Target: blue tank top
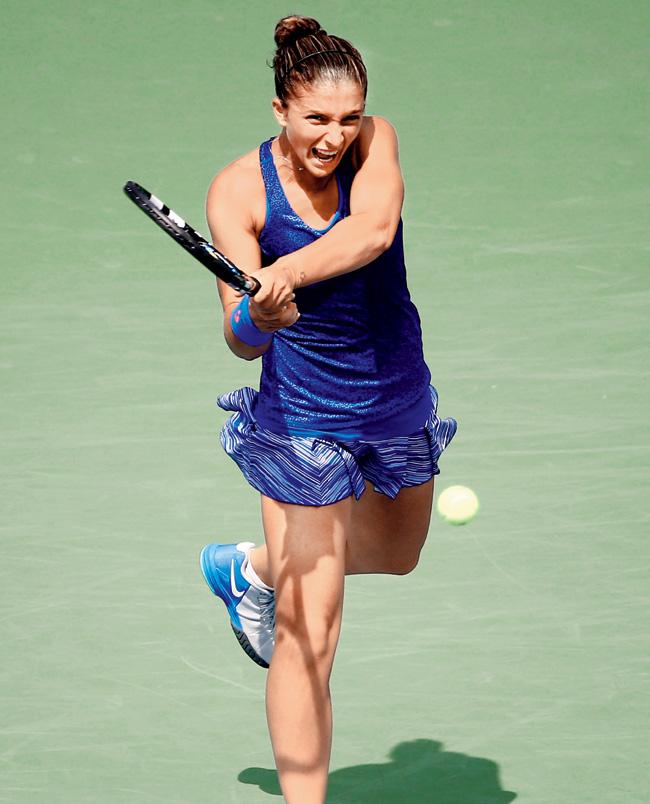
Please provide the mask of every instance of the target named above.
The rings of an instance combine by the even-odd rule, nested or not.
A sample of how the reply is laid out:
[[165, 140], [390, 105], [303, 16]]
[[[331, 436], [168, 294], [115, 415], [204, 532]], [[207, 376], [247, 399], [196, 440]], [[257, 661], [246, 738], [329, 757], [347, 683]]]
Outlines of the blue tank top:
[[[328, 436], [345, 440], [373, 440], [408, 435], [422, 428], [431, 411], [430, 374], [423, 357], [420, 320], [407, 288], [403, 249], [401, 220], [390, 249], [362, 268], [296, 290], [296, 303], [301, 315], [296, 324], [276, 332], [262, 360], [262, 372], [255, 414], [259, 425], [274, 432], [302, 436]], [[309, 227], [292, 209], [281, 186], [271, 151], [272, 138], [260, 146], [260, 166], [266, 190], [266, 221], [259, 238], [264, 266], [315, 241], [349, 214], [349, 197], [354, 171], [347, 158], [335, 173], [339, 195], [338, 209], [328, 226], [320, 230]]]

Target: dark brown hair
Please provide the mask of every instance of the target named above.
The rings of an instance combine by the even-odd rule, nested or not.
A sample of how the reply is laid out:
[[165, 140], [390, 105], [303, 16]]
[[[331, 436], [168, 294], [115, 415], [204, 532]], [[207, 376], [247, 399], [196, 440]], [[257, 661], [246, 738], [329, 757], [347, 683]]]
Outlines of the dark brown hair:
[[333, 80], [350, 79], [359, 83], [365, 98], [367, 91], [367, 72], [361, 56], [348, 40], [326, 34], [316, 19], [295, 15], [282, 18], [276, 25], [275, 32], [276, 51], [272, 65], [275, 75], [275, 86], [277, 96], [283, 103], [294, 94], [298, 86], [308, 86], [320, 80]]

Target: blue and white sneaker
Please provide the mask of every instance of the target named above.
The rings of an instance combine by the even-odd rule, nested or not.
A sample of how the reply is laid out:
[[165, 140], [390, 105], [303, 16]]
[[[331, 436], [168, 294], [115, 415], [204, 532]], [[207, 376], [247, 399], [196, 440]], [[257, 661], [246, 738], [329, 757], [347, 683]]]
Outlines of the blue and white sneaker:
[[275, 641], [275, 597], [272, 591], [258, 588], [245, 579], [242, 573], [242, 568], [250, 550], [255, 545], [251, 542], [243, 542], [236, 544], [208, 544], [203, 548], [200, 558], [201, 569], [205, 579], [212, 592], [222, 600], [226, 606], [233, 630], [242, 648], [253, 661], [265, 668], [269, 667]]

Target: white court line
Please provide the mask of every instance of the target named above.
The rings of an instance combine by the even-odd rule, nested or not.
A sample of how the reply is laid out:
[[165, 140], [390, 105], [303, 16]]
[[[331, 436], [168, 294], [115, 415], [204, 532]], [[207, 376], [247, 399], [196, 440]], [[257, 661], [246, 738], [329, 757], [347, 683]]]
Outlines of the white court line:
[[616, 453], [639, 452], [650, 451], [650, 445], [642, 445], [599, 447], [568, 448], [564, 449], [524, 449], [502, 450], [472, 451], [464, 450], [464, 456], [478, 456], [483, 455], [487, 456], [502, 455], [506, 456], [513, 455], [561, 455]]
[[249, 687], [245, 685], [217, 675], [209, 671], [194, 665], [182, 656], [179, 656], [180, 660], [188, 667], [196, 672], [216, 680], [222, 683], [236, 687], [260, 699], [264, 697], [260, 690]]

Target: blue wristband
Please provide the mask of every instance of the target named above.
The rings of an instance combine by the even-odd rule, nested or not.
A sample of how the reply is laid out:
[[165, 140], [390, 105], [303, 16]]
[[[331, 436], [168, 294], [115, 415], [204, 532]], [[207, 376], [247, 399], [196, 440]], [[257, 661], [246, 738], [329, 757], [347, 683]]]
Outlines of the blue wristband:
[[267, 343], [273, 338], [273, 333], [261, 332], [251, 319], [249, 308], [250, 297], [246, 294], [241, 302], [235, 308], [231, 316], [231, 324], [232, 330], [236, 337], [244, 343], [251, 346], [259, 346]]

